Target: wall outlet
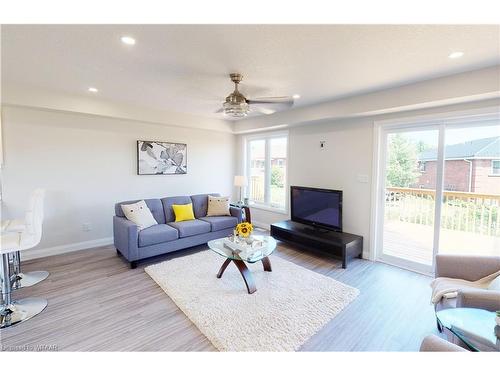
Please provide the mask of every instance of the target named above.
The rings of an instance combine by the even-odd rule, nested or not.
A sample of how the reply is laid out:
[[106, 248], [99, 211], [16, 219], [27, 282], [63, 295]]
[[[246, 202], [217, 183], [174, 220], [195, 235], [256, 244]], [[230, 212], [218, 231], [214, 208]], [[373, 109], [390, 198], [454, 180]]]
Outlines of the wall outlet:
[[92, 230], [91, 225], [90, 223], [86, 222], [87, 223], [82, 223], [82, 231], [83, 231], [87, 232]]

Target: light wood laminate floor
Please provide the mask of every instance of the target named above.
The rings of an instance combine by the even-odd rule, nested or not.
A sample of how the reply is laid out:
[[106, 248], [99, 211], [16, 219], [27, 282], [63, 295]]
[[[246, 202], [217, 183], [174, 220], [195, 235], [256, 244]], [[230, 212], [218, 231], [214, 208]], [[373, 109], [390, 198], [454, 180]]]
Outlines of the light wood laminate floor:
[[[146, 265], [204, 250], [205, 246], [157, 257], [140, 264], [137, 269], [131, 270], [123, 258], [117, 255], [113, 246], [108, 246], [23, 262], [24, 271], [37, 270], [49, 270], [50, 277], [39, 285], [13, 292], [15, 298], [36, 296], [48, 298], [48, 307], [39, 315], [26, 322], [0, 331], [1, 350], [115, 351], [210, 351], [217, 350], [212, 345], [143, 270]], [[340, 261], [312, 253], [307, 253], [280, 242], [274, 254], [309, 269], [326, 275], [359, 289], [361, 293], [356, 300], [340, 313], [302, 347], [303, 351], [417, 351], [421, 341], [427, 334], [436, 333], [433, 308], [429, 303], [430, 296], [429, 277], [379, 263], [357, 259], [352, 261], [344, 271], [340, 266]]]

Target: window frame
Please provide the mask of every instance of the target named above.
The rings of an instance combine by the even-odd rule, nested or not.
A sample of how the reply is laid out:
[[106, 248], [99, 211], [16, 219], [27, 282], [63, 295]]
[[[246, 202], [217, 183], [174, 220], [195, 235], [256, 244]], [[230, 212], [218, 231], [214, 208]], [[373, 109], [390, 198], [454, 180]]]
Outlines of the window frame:
[[[500, 163], [500, 159], [492, 159], [491, 161], [491, 165], [490, 176], [500, 176], [500, 169], [500, 165], [499, 168], [494, 168], [494, 163], [496, 162]], [[495, 171], [493, 170], [498, 169], [499, 171], [498, 173], [493, 172]]]
[[[250, 181], [251, 160], [249, 143], [252, 141], [257, 141], [261, 140], [265, 141], [264, 175], [264, 202], [253, 202], [250, 200], [249, 205], [250, 207], [284, 214], [288, 214], [289, 206], [289, 186], [288, 182], [289, 164], [289, 131], [279, 131], [281, 132], [263, 133], [255, 134], [244, 137], [244, 156], [243, 169], [249, 185], [244, 190], [245, 196], [249, 197]], [[284, 207], [271, 204], [270, 199], [271, 195], [270, 191], [271, 185], [271, 153], [270, 140], [279, 138], [286, 138], [286, 158], [284, 187], [285, 191], [285, 198]]]

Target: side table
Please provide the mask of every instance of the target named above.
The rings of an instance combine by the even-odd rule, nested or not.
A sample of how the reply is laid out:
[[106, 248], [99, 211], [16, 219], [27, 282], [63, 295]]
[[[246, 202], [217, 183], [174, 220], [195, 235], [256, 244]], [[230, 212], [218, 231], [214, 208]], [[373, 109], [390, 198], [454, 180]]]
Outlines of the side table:
[[240, 208], [244, 210], [244, 221], [251, 223], [251, 219], [250, 206], [248, 205], [236, 203], [231, 203], [230, 206]]

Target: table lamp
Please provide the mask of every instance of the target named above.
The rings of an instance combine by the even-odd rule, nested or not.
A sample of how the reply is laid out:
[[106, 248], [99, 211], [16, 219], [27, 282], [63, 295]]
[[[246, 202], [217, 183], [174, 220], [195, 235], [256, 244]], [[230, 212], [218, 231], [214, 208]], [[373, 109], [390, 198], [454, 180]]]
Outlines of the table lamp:
[[242, 176], [236, 175], [238, 176], [234, 176], [234, 185], [235, 187], [239, 187], [240, 191], [240, 195], [238, 203], [241, 204], [243, 203], [242, 198], [242, 188], [247, 186], [248, 185], [247, 181], [246, 176]]

